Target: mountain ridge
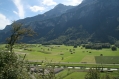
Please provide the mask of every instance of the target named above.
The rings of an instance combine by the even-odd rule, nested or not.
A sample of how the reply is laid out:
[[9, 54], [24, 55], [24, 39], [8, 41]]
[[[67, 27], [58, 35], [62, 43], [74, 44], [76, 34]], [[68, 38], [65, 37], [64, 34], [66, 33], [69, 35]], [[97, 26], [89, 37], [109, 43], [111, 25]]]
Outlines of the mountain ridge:
[[[34, 26], [34, 30], [38, 33], [38, 36], [33, 39], [29, 40], [28, 44], [29, 43], [42, 43], [59, 44], [77, 44], [91, 42], [106, 42], [113, 43], [117, 40], [119, 40], [118, 33], [119, 35], [119, 32], [117, 28], [119, 27], [119, 11], [118, 9], [119, 5], [119, 1], [117, 0], [111, 0], [107, 1], [99, 0], [85, 0], [79, 5], [68, 10], [60, 15], [56, 17], [46, 19], [39, 21], [40, 20], [36, 21], [30, 22], [31, 23], [27, 25], [30, 26]], [[25, 43], [25, 40], [24, 41]]]

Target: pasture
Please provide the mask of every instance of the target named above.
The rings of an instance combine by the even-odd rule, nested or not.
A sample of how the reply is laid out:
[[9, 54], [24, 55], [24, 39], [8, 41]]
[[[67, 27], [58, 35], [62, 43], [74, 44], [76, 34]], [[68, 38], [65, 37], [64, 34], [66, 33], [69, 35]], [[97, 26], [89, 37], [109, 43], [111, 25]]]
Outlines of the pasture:
[[51, 62], [61, 63], [59, 62], [66, 63], [87, 63], [92, 64], [101, 63], [103, 62], [101, 61], [106, 61], [102, 63], [104, 64], [111, 64], [116, 63], [114, 64], [119, 64], [119, 59], [118, 61], [119, 55], [119, 49], [116, 50], [118, 51], [112, 51], [110, 47], [110, 49], [94, 50], [96, 49], [85, 49], [85, 48], [81, 46], [77, 46], [77, 48], [72, 47], [74, 46], [57, 45], [48, 45], [32, 44], [27, 45], [29, 44], [26, 45], [22, 45], [22, 47], [19, 45], [16, 46], [14, 50], [17, 54], [23, 55], [26, 54], [26, 60], [28, 60], [34, 62], [40, 62], [44, 61]]
[[[63, 71], [57, 74], [60, 76], [58, 77], [57, 75], [56, 76], [57, 78], [60, 78], [61, 77], [61, 79], [85, 79], [86, 74], [87, 75], [87, 72], [84, 71], [70, 70], [73, 71], [73, 72], [70, 73], [69, 74], [66, 72], [66, 70]], [[111, 75], [111, 79], [112, 79], [112, 77], [118, 76], [118, 72], [111, 72], [111, 73], [110, 72], [106, 72], [106, 73], [100, 73], [100, 79], [105, 79], [105, 76], [106, 74]], [[64, 75], [66, 75], [64, 76]], [[61, 77], [62, 76], [62, 77]]]
[[[55, 77], [62, 79], [80, 79], [78, 78], [83, 79], [87, 73], [87, 69], [85, 68], [95, 67], [111, 69], [112, 68], [119, 68], [118, 63], [119, 65], [119, 49], [116, 50], [118, 51], [112, 51], [111, 48], [98, 50], [92, 49], [85, 49], [85, 48], [81, 46], [77, 46], [75, 49], [74, 46], [56, 45], [49, 45], [31, 44], [18, 44], [14, 46], [14, 52], [19, 55], [22, 56], [24, 56], [26, 54], [25, 60], [27, 60], [33, 63], [37, 64], [41, 64], [43, 61], [45, 65], [49, 65], [53, 63], [56, 66], [64, 67], [64, 70], [55, 75], [57, 76]], [[115, 72], [108, 73], [114, 76], [117, 76], [117, 71]], [[0, 48], [2, 48], [6, 45], [0, 45]], [[73, 68], [69, 71], [68, 67], [72, 67]], [[75, 69], [76, 67], [80, 67], [80, 69]], [[101, 73], [102, 77], [105, 73]]]

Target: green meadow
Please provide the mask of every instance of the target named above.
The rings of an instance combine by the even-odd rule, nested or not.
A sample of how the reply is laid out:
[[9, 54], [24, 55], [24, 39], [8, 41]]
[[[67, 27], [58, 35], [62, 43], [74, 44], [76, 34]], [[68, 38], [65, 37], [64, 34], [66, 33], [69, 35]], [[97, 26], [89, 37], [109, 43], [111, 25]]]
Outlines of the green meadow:
[[84, 79], [84, 78], [86, 74], [86, 72], [81, 72], [72, 70], [68, 71], [68, 69], [66, 69], [61, 72], [57, 74], [56, 75], [57, 79], [76, 79], [81, 78], [79, 79]]
[[[22, 46], [22, 47], [18, 45], [16, 46], [15, 47], [14, 51], [18, 54], [22, 55], [26, 54], [26, 60], [28, 60], [34, 62], [40, 62], [44, 61], [51, 62], [61, 63], [59, 62], [66, 63], [85, 63], [94, 64], [98, 63], [99, 65], [99, 63], [108, 64], [119, 64], [119, 59], [118, 61], [119, 55], [119, 49], [116, 50], [118, 51], [112, 51], [111, 48], [107, 49], [98, 50], [92, 49], [85, 49], [85, 48], [81, 46], [77, 46], [77, 48], [72, 47], [74, 46], [57, 45], [48, 45], [32, 44], [27, 45], [29, 44], [25, 45], [27, 46], [23, 45]], [[105, 62], [102, 62], [103, 61]]]
[[[71, 70], [68, 74], [68, 70], [65, 69], [65, 70], [57, 74], [56, 75], [57, 78], [60, 79], [85, 79], [85, 77], [87, 74], [87, 72], [83, 71]], [[110, 79], [114, 79], [112, 77], [118, 76], [118, 72], [113, 72], [109, 73], [111, 72], [107, 72], [105, 73], [100, 73], [100, 79], [105, 79], [105, 75], [107, 74], [112, 76], [109, 76], [112, 78]], [[72, 73], [72, 71], [73, 71], [73, 72]], [[71, 72], [71, 73], [70, 74], [70, 72]]]
[[[26, 54], [25, 60], [27, 60], [31, 62], [33, 64], [41, 64], [42, 62], [46, 62], [46, 64], [51, 64], [53, 65], [66, 67], [62, 72], [57, 73], [56, 75], [57, 79], [85, 79], [85, 75], [87, 74], [86, 67], [88, 68], [92, 67], [109, 68], [119, 68], [119, 52], [119, 48], [117, 48], [117, 51], [112, 51], [111, 48], [98, 50], [92, 49], [85, 49], [85, 48], [81, 46], [77, 46], [75, 49], [74, 46], [56, 45], [50, 45], [32, 44], [18, 44], [14, 46], [14, 52], [19, 55], [22, 56], [24, 56]], [[107, 73], [113, 76], [117, 76], [118, 74], [117, 70], [116, 72]], [[83, 67], [80, 69], [68, 69], [67, 67]], [[4, 48], [6, 46], [4, 45], [0, 45], [0, 48]], [[101, 76], [105, 75], [107, 72], [105, 73], [101, 73]]]

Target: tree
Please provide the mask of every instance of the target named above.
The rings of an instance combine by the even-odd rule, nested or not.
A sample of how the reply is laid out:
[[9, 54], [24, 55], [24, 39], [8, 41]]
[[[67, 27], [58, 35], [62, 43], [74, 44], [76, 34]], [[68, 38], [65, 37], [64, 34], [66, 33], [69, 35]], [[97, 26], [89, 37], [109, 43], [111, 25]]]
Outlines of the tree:
[[117, 49], [117, 47], [115, 46], [113, 46], [111, 47], [112, 51], [116, 51]]
[[2, 50], [4, 51], [0, 51], [0, 79], [30, 79], [30, 77], [26, 69], [27, 66], [25, 66], [24, 58], [22, 59], [23, 58], [18, 58], [18, 57], [15, 53], [7, 51], [8, 50]]
[[21, 39], [25, 36], [32, 36], [36, 33], [30, 28], [26, 28], [22, 26], [24, 25], [20, 23], [18, 23], [14, 21], [12, 25], [11, 34], [11, 35], [8, 39], [7, 37], [8, 47], [11, 52], [13, 48], [13, 46], [17, 41]]
[[11, 35], [7, 40], [8, 44], [7, 42], [8, 46], [6, 47], [9, 49], [4, 49], [0, 50], [0, 79], [31, 79], [31, 78], [28, 72], [27, 71], [27, 65], [25, 65], [26, 63], [24, 61], [26, 55], [25, 54], [23, 58], [22, 58], [18, 56], [18, 55], [13, 52], [13, 47], [16, 42], [21, 38], [24, 36], [33, 36], [33, 35], [35, 32], [29, 28], [21, 27], [24, 26], [20, 23], [13, 22], [12, 26]]
[[106, 73], [103, 79], [112, 79], [114, 78], [110, 78], [112, 77], [110, 75]]
[[77, 48], [77, 44], [76, 46], [75, 44], [73, 48]]
[[97, 69], [93, 69], [91, 68], [85, 76], [85, 79], [100, 79], [100, 73], [98, 69], [96, 68]]
[[98, 68], [94, 69], [91, 68], [87, 73], [85, 76], [85, 79], [118, 79], [118, 77], [114, 77], [110, 74], [107, 73], [107, 72], [103, 75], [104, 76], [100, 75], [100, 70], [99, 72]]
[[115, 44], [116, 47], [119, 47], [119, 41], [116, 41]]

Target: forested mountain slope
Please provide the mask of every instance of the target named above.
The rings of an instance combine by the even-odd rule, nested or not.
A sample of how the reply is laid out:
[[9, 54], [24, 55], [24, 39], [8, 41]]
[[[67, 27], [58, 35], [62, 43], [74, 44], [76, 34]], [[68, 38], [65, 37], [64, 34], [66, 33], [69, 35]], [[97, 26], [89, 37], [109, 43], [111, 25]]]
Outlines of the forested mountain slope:
[[[108, 42], [113, 43], [119, 39], [118, 34], [119, 36], [119, 0], [84, 0], [82, 3], [75, 7], [71, 7], [63, 12], [58, 12], [59, 14], [56, 13], [55, 17], [52, 16], [53, 13], [51, 13], [56, 11], [49, 12], [49, 15], [52, 17], [41, 19], [43, 20], [38, 20], [33, 17], [21, 20], [17, 21], [19, 22], [21, 22], [23, 21], [25, 27], [30, 26], [36, 31], [38, 35], [31, 39], [27, 39], [23, 40], [24, 42], [31, 43], [36, 43], [61, 44], [65, 43], [66, 44], [76, 44], [88, 42]], [[3, 33], [0, 37], [4, 38], [4, 34], [5, 32], [7, 36], [6, 28], [8, 31], [7, 27], [1, 32]], [[65, 9], [60, 6], [64, 6], [63, 5], [59, 6], [61, 7], [59, 10], [57, 9], [59, 11], [63, 9]], [[35, 18], [39, 17], [40, 19], [40, 15], [36, 16], [38, 17], [35, 16]], [[47, 14], [48, 16], [47, 12], [43, 14], [43, 15]], [[24, 20], [28, 20], [28, 22], [25, 22]], [[30, 19], [34, 19], [34, 20], [31, 21]], [[2, 41], [0, 42], [3, 42], [3, 38]]]

